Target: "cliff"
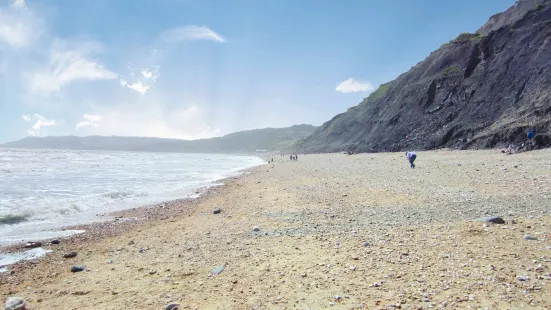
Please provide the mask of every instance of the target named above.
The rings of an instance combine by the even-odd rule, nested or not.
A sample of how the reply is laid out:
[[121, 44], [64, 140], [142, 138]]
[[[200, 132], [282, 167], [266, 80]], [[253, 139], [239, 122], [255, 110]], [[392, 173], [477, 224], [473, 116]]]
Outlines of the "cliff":
[[[368, 152], [433, 149], [446, 147], [463, 149], [468, 148], [489, 148], [515, 144], [519, 147], [530, 148], [551, 146], [551, 0], [521, 0], [503, 13], [495, 15], [475, 33], [464, 33], [442, 46], [408, 71], [389, 83], [382, 85], [359, 104], [338, 115], [318, 128], [311, 136], [296, 143], [295, 148], [302, 152], [332, 152], [339, 151]], [[532, 128], [538, 135], [533, 143], [521, 146], [526, 140], [526, 132]]]

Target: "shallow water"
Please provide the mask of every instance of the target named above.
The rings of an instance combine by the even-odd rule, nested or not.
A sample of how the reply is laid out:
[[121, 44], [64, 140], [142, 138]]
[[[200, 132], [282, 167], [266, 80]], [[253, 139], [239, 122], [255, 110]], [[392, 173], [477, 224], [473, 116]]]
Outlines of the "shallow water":
[[104, 220], [102, 214], [148, 204], [194, 196], [197, 188], [213, 185], [215, 181], [237, 174], [239, 170], [262, 164], [263, 160], [257, 157], [225, 155], [127, 152], [46, 150], [0, 149], [0, 245], [10, 244], [23, 241], [72, 235], [76, 231], [59, 231], [60, 227]]
[[9, 271], [9, 265], [25, 260], [31, 260], [36, 259], [49, 253], [53, 250], [45, 250], [39, 247], [22, 252], [12, 253], [0, 253], [0, 272], [5, 272]]

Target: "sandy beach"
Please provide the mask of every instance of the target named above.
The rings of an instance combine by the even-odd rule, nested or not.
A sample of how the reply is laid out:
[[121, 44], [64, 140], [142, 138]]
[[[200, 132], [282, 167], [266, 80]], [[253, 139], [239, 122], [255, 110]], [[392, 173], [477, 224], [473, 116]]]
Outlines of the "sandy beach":
[[[225, 185], [211, 189], [200, 198], [119, 213], [120, 219], [88, 227], [89, 232], [45, 247], [54, 251], [43, 258], [14, 266], [10, 272], [0, 274], [0, 297], [19, 296], [26, 300], [30, 309], [164, 309], [169, 303], [178, 303], [180, 309], [452, 309], [550, 309], [551, 298], [551, 149], [507, 156], [495, 150], [482, 151], [441, 151], [419, 152], [415, 169], [410, 169], [403, 153], [299, 155], [298, 162], [276, 155], [275, 162], [251, 169], [241, 176], [225, 180]], [[488, 216], [501, 216], [505, 224], [487, 223], [481, 219]], [[86, 265], [86, 271], [71, 273], [73, 265]], [[63, 258], [71, 250], [79, 253], [75, 258]]]

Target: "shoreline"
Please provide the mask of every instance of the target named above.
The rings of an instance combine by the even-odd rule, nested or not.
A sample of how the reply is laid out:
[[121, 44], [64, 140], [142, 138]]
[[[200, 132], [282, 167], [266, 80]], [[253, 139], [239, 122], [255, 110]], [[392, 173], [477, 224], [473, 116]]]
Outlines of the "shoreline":
[[[40, 242], [43, 246], [35, 248], [55, 249], [56, 245], [51, 244], [51, 240], [58, 240], [62, 243], [75, 243], [92, 242], [97, 241], [103, 238], [117, 236], [136, 228], [142, 225], [146, 225], [161, 221], [166, 220], [170, 217], [176, 217], [182, 214], [181, 212], [199, 203], [203, 200], [218, 194], [217, 190], [224, 186], [227, 182], [238, 179], [267, 164], [265, 163], [259, 165], [235, 171], [235, 175], [212, 181], [211, 184], [194, 189], [195, 194], [190, 197], [170, 200], [152, 204], [143, 205], [127, 209], [112, 212], [104, 214], [106, 219], [92, 222], [87, 224], [61, 226], [57, 231], [78, 230], [85, 230], [81, 233], [78, 233], [63, 237], [57, 237], [42, 239], [36, 239], [27, 242], [23, 241], [6, 245], [0, 245], [0, 253], [7, 254], [13, 254], [23, 252], [34, 248], [25, 248], [25, 244], [29, 242]], [[0, 280], [3, 273], [8, 273], [18, 265], [22, 264], [21, 268], [30, 264], [36, 264], [36, 259], [31, 260], [23, 260], [13, 264], [5, 265], [0, 267], [8, 267], [8, 272], [0, 272]], [[37, 258], [41, 260], [44, 256]]]

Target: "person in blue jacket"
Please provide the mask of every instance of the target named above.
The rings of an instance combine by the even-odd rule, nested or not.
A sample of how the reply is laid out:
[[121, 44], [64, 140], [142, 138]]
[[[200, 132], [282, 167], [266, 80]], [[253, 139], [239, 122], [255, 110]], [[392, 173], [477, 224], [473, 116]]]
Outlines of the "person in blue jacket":
[[411, 151], [410, 152], [406, 152], [406, 156], [409, 161], [410, 165], [410, 168], [415, 168], [415, 166], [414, 162], [416, 158], [416, 153]]

